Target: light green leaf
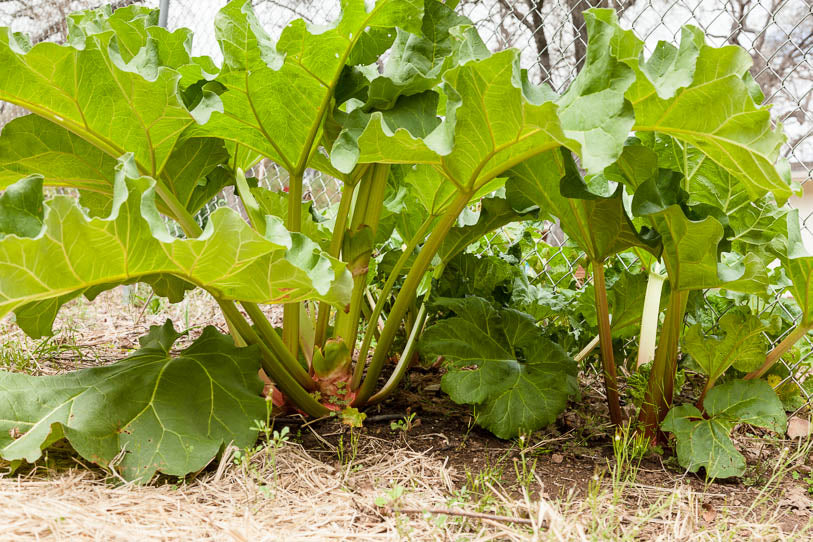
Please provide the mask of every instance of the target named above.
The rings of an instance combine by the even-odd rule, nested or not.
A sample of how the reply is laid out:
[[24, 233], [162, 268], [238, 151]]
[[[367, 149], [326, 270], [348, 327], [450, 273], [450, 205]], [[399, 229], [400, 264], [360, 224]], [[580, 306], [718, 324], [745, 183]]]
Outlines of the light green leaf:
[[508, 50], [480, 60], [473, 60], [444, 72], [445, 111], [441, 111], [444, 120], [432, 133], [422, 139], [417, 138], [406, 129], [395, 129], [385, 123], [381, 112], [373, 113], [357, 143], [360, 153], [359, 162], [415, 163], [432, 165], [459, 190], [475, 192], [514, 165], [530, 156], [567, 144], [578, 149], [578, 143], [565, 137], [557, 115], [557, 107], [546, 92], [547, 101], [536, 103], [524, 95], [522, 74], [518, 64], [518, 51]]
[[813, 325], [813, 257], [807, 252], [802, 239], [798, 210], [788, 211], [786, 224], [787, 237], [783, 244], [787, 245], [780, 252], [780, 258], [782, 262], [782, 266], [791, 282], [789, 290], [802, 312], [802, 316], [799, 325], [809, 326]]
[[764, 362], [769, 343], [763, 333], [769, 329], [760, 319], [743, 310], [732, 310], [723, 315], [719, 321], [720, 335], [704, 336], [701, 325], [697, 324], [688, 329], [683, 339], [683, 349], [691, 355], [710, 380], [717, 380], [731, 365], [741, 372], [750, 372], [760, 367]]
[[442, 380], [442, 388], [455, 402], [475, 405], [477, 423], [501, 438], [511, 438], [525, 431], [532, 431], [552, 422], [565, 407], [568, 396], [579, 390], [575, 382], [576, 365], [559, 346], [546, 339], [531, 317], [511, 309], [496, 310], [484, 299], [473, 297], [464, 299], [446, 299], [438, 301], [458, 315], [439, 322], [426, 330], [421, 341], [421, 350], [426, 357], [443, 356], [449, 363], [449, 368]]
[[[138, 177], [131, 159], [119, 164], [113, 211], [108, 218], [88, 218], [70, 197], [59, 196], [45, 203], [44, 225], [40, 234], [32, 239], [9, 235], [0, 241], [0, 316], [38, 302], [74, 296], [100, 286], [108, 287], [136, 279], [153, 278], [157, 275], [169, 275], [205, 288], [222, 298], [264, 303], [289, 302], [307, 299], [320, 299], [342, 307], [349, 301], [351, 279], [342, 262], [328, 257], [304, 235], [288, 233], [276, 218], [276, 227], [269, 228], [265, 237], [259, 235], [233, 210], [222, 207], [212, 214], [205, 230], [199, 238], [182, 240], [171, 237], [154, 206], [153, 179]], [[49, 333], [49, 321], [48, 327], [25, 331], [35, 334]]]
[[680, 188], [681, 174], [663, 169], [658, 176], [641, 184], [635, 193], [632, 203], [632, 214], [646, 218], [660, 235], [663, 245], [663, 256], [672, 289], [691, 290], [720, 287], [751, 293], [760, 293], [765, 290], [768, 280], [766, 265], [756, 254], [749, 254], [736, 265], [730, 266], [720, 262], [720, 244], [724, 237], [724, 228], [718, 219], [711, 215], [697, 220], [688, 217], [683, 207], [688, 194]]
[[32, 174], [42, 175], [46, 184], [52, 186], [67, 186], [94, 192], [103, 192], [109, 200], [112, 193], [112, 182], [116, 160], [76, 135], [43, 118], [33, 115], [27, 115], [13, 120], [5, 125], [0, 133], [0, 187], [5, 187], [19, 180], [21, 176]]
[[768, 107], [761, 107], [754, 103], [747, 74], [752, 62], [748, 53], [740, 47], [730, 46], [715, 48], [703, 43], [702, 33], [694, 27], [683, 27], [680, 48], [661, 42], [649, 60], [643, 61], [643, 42], [628, 31], [619, 28], [610, 45], [613, 55], [633, 69], [637, 80], [625, 93], [634, 110], [635, 122], [632, 130], [640, 134], [656, 132], [693, 146], [740, 181], [753, 200], [771, 192], [781, 204], [791, 195], [789, 179], [783, 178], [775, 166], [781, 145], [786, 141], [780, 127], [773, 129]]
[[[396, 26], [409, 30], [419, 31], [423, 9], [423, 0], [381, 0], [367, 13], [364, 0], [346, 0], [342, 2], [342, 18], [331, 28], [311, 31], [301, 19], [287, 25], [273, 50], [267, 34], [261, 30], [247, 0], [234, 0], [220, 12], [216, 26], [216, 36], [223, 49], [226, 68], [217, 78], [217, 83], [226, 89], [219, 94], [223, 110], [212, 113], [208, 124], [193, 129], [192, 134], [218, 137], [238, 144], [273, 160], [290, 172], [304, 168], [314, 147], [343, 69], [355, 47], [359, 45], [367, 49], [362, 56], [370, 53], [370, 32], [386, 29], [393, 33]], [[245, 169], [248, 164], [237, 164]]]
[[450, 67], [474, 58], [485, 58], [490, 54], [470, 20], [456, 13], [446, 4], [433, 0], [427, 0], [420, 34], [412, 34], [399, 29], [381, 75], [371, 80], [367, 92], [366, 107], [381, 110], [386, 110], [394, 106], [399, 96], [416, 94], [431, 89], [439, 82], [444, 71]]
[[709, 478], [724, 478], [743, 475], [745, 468], [745, 459], [736, 449], [730, 438], [730, 432], [737, 423], [744, 423], [765, 428], [780, 433], [784, 432], [787, 421], [781, 402], [769, 384], [763, 380], [737, 380], [714, 387], [707, 395], [703, 403], [707, 418], [693, 405], [681, 405], [670, 410], [661, 426], [663, 430], [676, 434], [678, 462], [690, 472], [696, 472], [703, 466]]
[[[35, 115], [26, 115], [7, 124], [0, 135], [0, 188], [14, 182], [22, 175], [35, 173], [43, 176], [45, 184], [52, 186], [65, 186], [80, 189], [83, 205], [92, 209], [95, 216], [102, 216], [105, 211], [109, 213], [113, 195], [113, 182], [116, 160], [95, 146], [54, 123]], [[225, 171], [214, 171], [230, 158], [222, 142], [212, 138], [193, 138], [179, 143], [171, 153], [161, 174], [162, 181], [189, 212], [194, 213], [207, 202], [231, 180]]]
[[[261, 187], [251, 188], [251, 193], [256, 199], [262, 214], [274, 216], [280, 219], [283, 223], [287, 223], [288, 209], [288, 194], [284, 192], [277, 192]], [[301, 233], [305, 235], [326, 250], [330, 243], [331, 236], [330, 231], [314, 220], [313, 202], [302, 202], [302, 214]]]
[[[178, 336], [169, 321], [162, 327], [152, 326], [149, 336], [142, 338], [142, 348], [129, 357], [110, 366], [91, 368], [61, 375], [39, 376], [0, 372], [0, 456], [8, 460], [36, 461], [42, 454], [41, 449], [62, 434], [84, 459], [118, 470], [124, 479], [148, 483], [157, 472], [179, 476], [202, 469], [229, 442], [240, 448], [252, 445], [258, 436], [252, 422], [266, 417], [265, 401], [260, 396], [263, 386], [257, 375], [259, 364], [256, 348], [235, 349], [231, 339], [208, 326], [197, 341], [176, 356], [169, 355], [169, 349]], [[120, 461], [113, 461], [122, 453]]]
[[557, 101], [563, 130], [567, 137], [579, 142], [580, 147], [574, 148], [582, 156], [581, 165], [589, 173], [599, 173], [607, 166], [613, 163], [622, 152], [624, 143], [634, 122], [632, 109], [623, 95], [636, 79], [633, 70], [613, 56], [610, 44], [620, 30], [615, 12], [611, 10], [589, 10], [583, 14], [588, 34], [587, 53], [583, 68], [563, 96]]
[[144, 46], [130, 59], [125, 61], [119, 39], [112, 30], [87, 35], [75, 46], [44, 42], [32, 47], [22, 35], [12, 33], [7, 29], [0, 29], [0, 62], [5, 68], [0, 74], [0, 99], [19, 105], [72, 132], [110, 156], [116, 157], [131, 151], [141, 171], [154, 176], [160, 173], [183, 131], [195, 122], [181, 100], [178, 91], [179, 73], [161, 64], [160, 48], [155, 38], [149, 36]]

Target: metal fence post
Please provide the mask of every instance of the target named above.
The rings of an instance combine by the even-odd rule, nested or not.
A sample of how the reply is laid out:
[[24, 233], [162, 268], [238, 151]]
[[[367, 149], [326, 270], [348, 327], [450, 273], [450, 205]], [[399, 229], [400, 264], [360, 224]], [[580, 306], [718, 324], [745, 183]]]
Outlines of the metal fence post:
[[169, 0], [160, 0], [159, 26], [166, 28], [168, 19], [169, 5], [170, 4]]

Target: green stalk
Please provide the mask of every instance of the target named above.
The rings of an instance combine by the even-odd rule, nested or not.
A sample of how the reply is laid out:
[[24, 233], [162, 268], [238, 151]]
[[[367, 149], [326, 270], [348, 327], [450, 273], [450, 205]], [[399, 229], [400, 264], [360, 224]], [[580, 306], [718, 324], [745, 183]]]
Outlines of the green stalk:
[[600, 337], [601, 336], [597, 335], [578, 353], [573, 358], [577, 363], [582, 361], [594, 349], [600, 342]]
[[286, 396], [292, 400], [298, 407], [311, 416], [318, 417], [327, 415], [331, 412], [321, 404], [301, 386], [281, 364], [270, 349], [260, 338], [254, 330], [242, 316], [233, 304], [229, 304], [222, 308], [226, 316], [236, 322], [240, 334], [245, 337], [248, 343], [258, 345], [261, 353], [261, 364], [264, 370]]
[[372, 314], [368, 321], [372, 323], [368, 327], [363, 338], [359, 351], [358, 361], [355, 368], [351, 385], [351, 389], [355, 389], [360, 384], [373, 336], [376, 330], [375, 324], [381, 315], [385, 304], [397, 280], [400, 276], [400, 272], [406, 264], [409, 258], [416, 248], [425, 237], [436, 217], [430, 216], [422, 223], [417, 232], [409, 242], [394, 266], [387, 280], [383, 286]]
[[442, 263], [437, 266], [433, 272], [433, 279], [416, 316], [414, 325], [409, 329], [407, 342], [393, 372], [381, 390], [372, 396], [367, 404], [374, 404], [383, 400], [394, 391], [406, 372], [413, 357], [417, 344], [417, 340], [423, 330], [427, 316], [427, 308], [431, 295], [432, 285], [440, 280], [445, 269], [446, 264]]
[[409, 272], [392, 308], [365, 376], [359, 388], [358, 394], [353, 402], [353, 406], [364, 405], [371, 395], [385, 363], [386, 357], [411, 301], [411, 294], [417, 290], [423, 277], [431, 262], [449, 231], [454, 225], [457, 218], [470, 200], [472, 194], [468, 192], [459, 192], [455, 200], [449, 208], [443, 215], [422, 248]]
[[775, 347], [769, 352], [763, 365], [758, 369], [743, 377], [747, 380], [760, 378], [789, 350], [802, 338], [804, 337], [813, 326], [800, 324], [784, 339]]
[[674, 382], [677, 363], [678, 345], [688, 296], [688, 292], [673, 290], [670, 297], [663, 328], [653, 364], [644, 401], [639, 416], [639, 422], [643, 423], [645, 434], [654, 441], [658, 435], [660, 422], [664, 419], [671, 405], [674, 389]]
[[[328, 253], [332, 257], [337, 258], [340, 256], [341, 250], [353, 200], [356, 184], [351, 184], [345, 183], [342, 190], [342, 194], [335, 222]], [[315, 338], [314, 343], [316, 347], [322, 348], [325, 343], [330, 316], [331, 306], [325, 302], [320, 302], [318, 306], [318, 314], [315, 332]]]
[[[277, 358], [268, 346], [264, 343], [238, 310], [233, 302], [219, 299], [213, 295], [219, 305], [236, 345], [247, 344], [257, 344], [261, 349], [263, 369], [300, 408], [312, 415], [321, 416], [326, 409], [305, 391], [316, 387], [313, 381], [290, 354]], [[156, 182], [156, 191], [165, 201], [169, 209], [176, 209], [176, 218], [188, 237], [198, 237], [203, 232], [194, 218], [162, 183]], [[258, 329], [263, 330], [266, 337], [278, 352], [282, 350], [287, 351], [268, 321], [257, 305], [252, 303], [243, 303], [243, 307], [250, 314]]]
[[367, 404], [375, 404], [382, 401], [394, 391], [402, 379], [408, 368], [413, 357], [422, 328], [423, 329], [427, 316], [426, 301], [421, 306], [417, 315], [416, 322], [411, 331], [403, 351], [395, 368], [384, 386], [367, 401]]
[[597, 313], [604, 379], [608, 405], [611, 422], [616, 426], [620, 426], [622, 422], [622, 415], [619, 397], [610, 323], [610, 317], [607, 296], [603, 262], [592, 262], [594, 274], [595, 302]]
[[[336, 319], [336, 336], [342, 339], [348, 347], [351, 357], [355, 349], [361, 313], [361, 307], [364, 302], [364, 294], [367, 284], [367, 275], [369, 263], [383, 205], [390, 168], [389, 164], [375, 164], [367, 171], [368, 179], [361, 186], [351, 221], [351, 231], [355, 233], [368, 227], [370, 235], [370, 246], [353, 247], [354, 254], [346, 255], [353, 277], [354, 284], [349, 311], [338, 315]], [[350, 244], [354, 243], [351, 238]]]
[[[286, 228], [291, 232], [301, 232], [301, 216], [303, 181], [302, 173], [295, 174], [289, 172], [288, 215], [286, 224]], [[300, 302], [285, 304], [283, 310], [283, 341], [294, 359], [298, 358], [299, 342], [299, 322]]]
[[284, 368], [291, 374], [301, 387], [307, 390], [312, 391], [316, 389], [315, 383], [308, 373], [292, 355], [280, 337], [276, 332], [264, 314], [256, 304], [246, 303], [241, 304], [253, 322], [256, 330], [263, 341], [271, 350]]

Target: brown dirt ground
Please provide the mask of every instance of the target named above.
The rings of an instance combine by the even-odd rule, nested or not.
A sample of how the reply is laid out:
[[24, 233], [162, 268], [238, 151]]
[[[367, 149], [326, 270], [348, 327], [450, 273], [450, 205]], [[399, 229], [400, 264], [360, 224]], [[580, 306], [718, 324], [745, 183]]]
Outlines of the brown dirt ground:
[[[159, 479], [146, 488], [120, 484], [108, 473], [81, 460], [64, 444], [56, 446], [41, 463], [0, 479], [0, 540], [176, 540], [180, 539], [221, 540], [621, 540], [811, 540], [813, 504], [807, 489], [813, 486], [810, 457], [796, 451], [802, 443], [783, 440], [774, 435], [737, 430], [735, 439], [748, 460], [749, 470], [743, 479], [708, 483], [700, 476], [682, 472], [669, 452], [644, 458], [634, 477], [617, 477], [610, 430], [596, 376], [586, 376], [583, 397], [552, 425], [520, 442], [499, 440], [475, 425], [469, 410], [451, 403], [440, 390], [440, 369], [415, 368], [395, 397], [369, 411], [366, 426], [353, 431], [332, 419], [307, 423], [292, 416], [276, 421], [275, 429], [289, 424], [291, 439], [278, 450], [263, 449], [248, 459], [235, 458], [235, 450], [187, 480]], [[226, 329], [205, 297], [153, 313], [123, 303], [119, 290], [105, 294], [93, 304], [78, 302], [59, 317], [57, 334], [46, 350], [4, 324], [2, 346], [28, 352], [36, 361], [9, 369], [45, 374], [108, 362], [126, 355], [149, 326], [170, 317], [197, 327], [209, 322]], [[390, 423], [411, 413], [416, 414], [408, 431], [391, 428]]]

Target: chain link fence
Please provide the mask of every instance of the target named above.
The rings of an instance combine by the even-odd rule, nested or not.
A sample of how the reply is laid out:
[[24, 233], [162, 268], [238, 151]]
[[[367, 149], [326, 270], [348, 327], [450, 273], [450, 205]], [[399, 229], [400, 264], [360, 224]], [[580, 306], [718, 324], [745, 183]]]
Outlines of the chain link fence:
[[[799, 210], [806, 242], [813, 242], [813, 137], [813, 0], [461, 0], [458, 10], [472, 19], [492, 51], [512, 47], [521, 51], [521, 62], [536, 83], [545, 82], [560, 93], [567, 87], [580, 68], [586, 52], [586, 30], [582, 11], [591, 7], [615, 7], [624, 26], [633, 29], [651, 52], [659, 40], [678, 41], [681, 25], [690, 24], [701, 27], [712, 45], [737, 44], [747, 49], [754, 59], [752, 74], [764, 91], [774, 121], [783, 125], [788, 137], [781, 154], [790, 161], [793, 180], [801, 184], [805, 195], [788, 203]], [[554, 224], [540, 223], [509, 226], [482, 240], [474, 249], [481, 253], [498, 251], [529, 231], [533, 237], [546, 241], [524, 257], [524, 265], [540, 284], [555, 288], [580, 287], [586, 283], [579, 252], [571, 248]], [[98, 6], [98, 0], [0, 0], [0, 25], [31, 34], [34, 41], [62, 41], [65, 36], [64, 16], [73, 11]], [[193, 54], [208, 55], [219, 63], [221, 56], [213, 31], [213, 20], [225, 0], [168, 0], [168, 28], [188, 27], [194, 31]], [[339, 2], [316, 0], [254, 0], [253, 5], [259, 19], [271, 36], [277, 38], [289, 21], [300, 17], [313, 24], [327, 24], [339, 15]], [[791, 381], [801, 389], [806, 404], [812, 396], [802, 384], [813, 367], [813, 344], [808, 340], [797, 355], [781, 360], [787, 374], [777, 387]], [[337, 202], [341, 191], [340, 182], [314, 171], [307, 173], [305, 195], [320, 210]], [[778, 289], [772, 301], [759, 308], [763, 314], [781, 315], [788, 324], [780, 341], [791, 329], [791, 322], [798, 317], [782, 289]], [[285, 189], [288, 180], [284, 171], [265, 160], [253, 172], [270, 189]], [[238, 205], [235, 196], [227, 190], [198, 215], [201, 222], [219, 205]], [[0, 126], [24, 112], [0, 102]], [[728, 307], [705, 300], [711, 313], [718, 319]], [[134, 3], [130, 1], [111, 2], [114, 8]], [[158, 0], [139, 2], [157, 9]]]

